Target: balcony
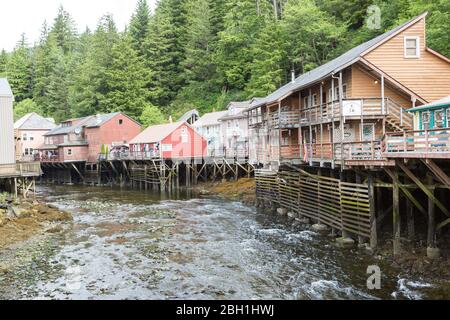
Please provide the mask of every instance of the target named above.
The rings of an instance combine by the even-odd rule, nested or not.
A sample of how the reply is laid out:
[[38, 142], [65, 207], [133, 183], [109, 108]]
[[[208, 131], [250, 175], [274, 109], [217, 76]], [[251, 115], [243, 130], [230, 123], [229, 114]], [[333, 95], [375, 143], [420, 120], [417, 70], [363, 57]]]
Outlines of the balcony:
[[281, 159], [300, 159], [300, 146], [298, 145], [285, 145], [280, 147], [280, 153]]
[[0, 178], [29, 177], [36, 177], [42, 174], [41, 168], [39, 162], [30, 162], [28, 163], [5, 164], [0, 165]]
[[284, 111], [271, 113], [269, 116], [269, 126], [279, 128], [297, 128], [299, 127], [300, 115], [300, 111], [298, 110], [291, 110], [289, 111]]
[[445, 158], [450, 159], [450, 128], [445, 128], [441, 129], [413, 131], [409, 131], [397, 133], [387, 133], [384, 140], [383, 156], [390, 158], [406, 158], [429, 159], [441, 159]]

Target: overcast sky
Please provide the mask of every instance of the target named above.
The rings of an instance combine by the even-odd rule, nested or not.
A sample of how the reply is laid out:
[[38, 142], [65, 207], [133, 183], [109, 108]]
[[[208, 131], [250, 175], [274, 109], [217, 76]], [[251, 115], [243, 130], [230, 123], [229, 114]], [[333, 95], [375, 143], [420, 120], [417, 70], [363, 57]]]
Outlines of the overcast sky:
[[[109, 13], [113, 14], [115, 21], [120, 30], [127, 24], [136, 6], [137, 0], [0, 0], [0, 49], [12, 50], [20, 38], [21, 33], [25, 33], [30, 44], [32, 44], [38, 39], [43, 22], [47, 20], [49, 25], [53, 22], [60, 4], [69, 12], [76, 23], [79, 30], [83, 31], [87, 25], [92, 29], [94, 29], [102, 15]], [[156, 0], [147, 0], [153, 9]]]

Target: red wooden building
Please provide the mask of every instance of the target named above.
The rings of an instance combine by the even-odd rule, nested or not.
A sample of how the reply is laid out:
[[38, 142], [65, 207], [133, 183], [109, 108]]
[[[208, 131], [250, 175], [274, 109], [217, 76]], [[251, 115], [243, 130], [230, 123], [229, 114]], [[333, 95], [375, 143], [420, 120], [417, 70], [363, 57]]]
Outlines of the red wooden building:
[[131, 140], [130, 145], [132, 152], [133, 159], [176, 159], [201, 158], [206, 157], [207, 141], [199, 134], [186, 122], [179, 122], [152, 126], [148, 128]]
[[100, 154], [106, 149], [111, 150], [112, 146], [126, 144], [141, 132], [141, 125], [123, 113], [112, 113], [67, 120], [63, 122], [56, 128], [45, 135], [45, 142], [39, 149], [38, 160], [42, 162], [57, 162], [61, 163], [70, 162], [77, 162], [96, 163]]

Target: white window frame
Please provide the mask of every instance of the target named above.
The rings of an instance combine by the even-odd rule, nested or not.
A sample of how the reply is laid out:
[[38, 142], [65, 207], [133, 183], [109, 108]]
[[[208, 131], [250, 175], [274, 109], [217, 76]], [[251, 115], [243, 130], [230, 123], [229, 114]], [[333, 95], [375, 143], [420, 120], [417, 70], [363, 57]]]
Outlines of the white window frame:
[[447, 128], [450, 128], [450, 108], [447, 108], [446, 111], [446, 124]]
[[[421, 116], [422, 130], [430, 130], [431, 120], [431, 116], [430, 111], [426, 111], [422, 112]], [[426, 115], [428, 116], [428, 120], [426, 123], [424, 120], [424, 115]], [[428, 128], [425, 127], [425, 124], [428, 124]]]
[[[445, 110], [443, 109], [439, 109], [434, 111], [434, 129], [441, 129], [445, 127]], [[440, 122], [441, 126], [439, 128], [437, 124], [439, 122], [436, 119], [436, 115], [438, 112], [442, 112], [442, 118]]]
[[[420, 58], [420, 37], [418, 36], [405, 36], [404, 39], [404, 58], [409, 59], [415, 59]], [[416, 54], [414, 55], [408, 55], [407, 53], [407, 49], [413, 49], [411, 48], [407, 48], [407, 41], [409, 40], [415, 40], [416, 44]]]
[[67, 149], [67, 155], [70, 155], [71, 157], [72, 153], [72, 149]]

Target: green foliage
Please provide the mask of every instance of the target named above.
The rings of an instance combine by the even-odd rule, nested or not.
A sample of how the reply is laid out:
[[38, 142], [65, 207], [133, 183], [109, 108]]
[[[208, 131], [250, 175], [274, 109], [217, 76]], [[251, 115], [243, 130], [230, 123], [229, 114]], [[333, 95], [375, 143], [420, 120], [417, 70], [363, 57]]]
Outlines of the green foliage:
[[8, 61], [9, 57], [6, 51], [4, 50], [3, 49], [0, 53], [0, 77], [5, 77], [6, 75]]
[[42, 110], [38, 104], [31, 99], [26, 99], [14, 104], [14, 117], [15, 121], [16, 121], [21, 118], [26, 114], [34, 112], [40, 114], [42, 113]]
[[19, 102], [25, 99], [32, 97], [32, 76], [33, 72], [32, 65], [32, 52], [28, 45], [24, 34], [21, 39], [12, 53], [10, 58], [8, 61], [6, 74], [10, 84], [13, 90], [16, 102]]
[[139, 118], [141, 123], [144, 127], [146, 127], [159, 124], [166, 122], [166, 119], [160, 110], [160, 109], [153, 105], [149, 103], [147, 103], [144, 107], [142, 113]]
[[[232, 100], [241, 100], [268, 94], [291, 80], [291, 70], [299, 75], [327, 62], [351, 48], [384, 32], [425, 11], [430, 11], [427, 20], [427, 45], [445, 55], [450, 56], [450, 2], [446, 0], [363, 0], [359, 1], [331, 0], [159, 0], [155, 12], [151, 14], [147, 0], [139, 0], [128, 27], [120, 34], [111, 15], [101, 17], [97, 29], [78, 34], [72, 16], [60, 6], [52, 25], [43, 24], [39, 41], [31, 48], [23, 35], [13, 52], [0, 51], [0, 76], [6, 76], [11, 84], [20, 113], [36, 110], [46, 116], [62, 119], [108, 112], [121, 111], [141, 120], [147, 125], [162, 122], [170, 116], [176, 119], [189, 109], [197, 109], [202, 113], [223, 109]], [[370, 5], [377, 5], [381, 10], [381, 25], [379, 29], [369, 29], [365, 23]]]
[[150, 18], [150, 10], [148, 4], [146, 0], [139, 0], [137, 4], [136, 10], [131, 19], [129, 30], [132, 38], [133, 44], [133, 48], [138, 51], [141, 56], [144, 52], [143, 45], [148, 35], [149, 30]]

